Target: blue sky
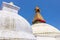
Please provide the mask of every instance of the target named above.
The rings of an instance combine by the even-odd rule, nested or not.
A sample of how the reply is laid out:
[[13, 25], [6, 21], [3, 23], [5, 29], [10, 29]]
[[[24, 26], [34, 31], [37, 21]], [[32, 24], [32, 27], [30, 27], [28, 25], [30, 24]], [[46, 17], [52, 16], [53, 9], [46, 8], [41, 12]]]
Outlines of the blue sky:
[[60, 0], [0, 0], [0, 6], [1, 6], [3, 1], [8, 2], [13, 2], [13, 3], [21, 8], [19, 11], [19, 15], [23, 16], [26, 20], [27, 19], [30, 24], [32, 24], [32, 21], [34, 17], [35, 11], [34, 10], [37, 5], [39, 6], [41, 10], [41, 14], [46, 21], [46, 23], [50, 24], [54, 26], [60, 30]]

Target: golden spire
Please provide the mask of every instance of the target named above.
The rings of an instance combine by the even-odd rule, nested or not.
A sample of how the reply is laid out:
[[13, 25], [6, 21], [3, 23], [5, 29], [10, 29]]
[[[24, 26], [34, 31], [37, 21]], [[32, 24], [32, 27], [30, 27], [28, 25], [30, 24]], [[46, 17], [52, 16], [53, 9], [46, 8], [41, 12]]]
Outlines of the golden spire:
[[41, 16], [39, 7], [37, 6], [35, 9], [35, 13], [36, 13], [32, 23], [34, 24], [35, 23], [45, 23], [45, 21], [42, 16]]

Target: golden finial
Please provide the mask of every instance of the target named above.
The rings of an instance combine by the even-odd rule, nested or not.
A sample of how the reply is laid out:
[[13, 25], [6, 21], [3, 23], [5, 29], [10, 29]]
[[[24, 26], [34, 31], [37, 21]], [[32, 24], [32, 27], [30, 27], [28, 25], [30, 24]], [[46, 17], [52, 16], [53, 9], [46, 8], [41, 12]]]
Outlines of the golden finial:
[[40, 10], [38, 6], [36, 6], [35, 10], [36, 14], [38, 12], [40, 12]]

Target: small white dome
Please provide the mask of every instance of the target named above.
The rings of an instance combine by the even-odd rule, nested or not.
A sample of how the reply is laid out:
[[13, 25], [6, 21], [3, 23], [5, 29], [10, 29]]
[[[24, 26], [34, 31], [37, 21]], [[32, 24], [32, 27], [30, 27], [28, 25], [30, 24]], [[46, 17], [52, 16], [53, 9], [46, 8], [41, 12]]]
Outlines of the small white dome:
[[33, 34], [34, 33], [40, 33], [51, 32], [59, 32], [59, 30], [52, 26], [48, 24], [44, 23], [39, 23], [32, 25]]
[[19, 31], [23, 31], [31, 33], [32, 31], [31, 27], [30, 26], [30, 25], [26, 19], [16, 13], [3, 10], [1, 10], [0, 13], [0, 29], [4, 29], [13, 30]]

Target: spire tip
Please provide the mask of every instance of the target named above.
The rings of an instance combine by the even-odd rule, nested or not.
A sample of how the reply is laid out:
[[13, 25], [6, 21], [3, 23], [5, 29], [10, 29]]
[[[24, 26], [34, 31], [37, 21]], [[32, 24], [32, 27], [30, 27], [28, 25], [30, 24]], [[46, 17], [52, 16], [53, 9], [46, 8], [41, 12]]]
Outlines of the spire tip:
[[36, 14], [38, 12], [40, 12], [40, 8], [37, 6], [36, 6], [35, 10]]

